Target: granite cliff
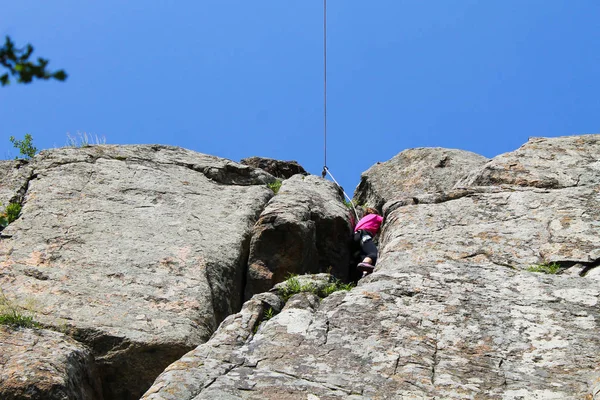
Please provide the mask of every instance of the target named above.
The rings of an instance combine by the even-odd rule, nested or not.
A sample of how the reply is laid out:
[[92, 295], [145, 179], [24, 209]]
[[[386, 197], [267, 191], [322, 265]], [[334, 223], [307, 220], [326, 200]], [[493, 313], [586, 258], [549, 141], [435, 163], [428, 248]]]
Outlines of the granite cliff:
[[[350, 291], [338, 291], [323, 299], [312, 293], [299, 293], [286, 300], [268, 288], [293, 274], [328, 272], [345, 281], [349, 278], [347, 238], [351, 230], [350, 216], [335, 185], [314, 176], [284, 174], [295, 168], [257, 160], [247, 165], [167, 146], [100, 146], [45, 151], [30, 162], [0, 162], [0, 201], [22, 203], [21, 216], [0, 233], [0, 283], [4, 298], [21, 307], [30, 302], [42, 329], [0, 329], [0, 392], [2, 398], [147, 399], [391, 399], [401, 398], [600, 399], [600, 341], [598, 337], [600, 261], [600, 134], [547, 139], [534, 138], [517, 150], [489, 159], [465, 151], [431, 148], [406, 150], [387, 162], [377, 164], [364, 173], [354, 198], [382, 209], [385, 218], [377, 270]], [[533, 271], [550, 266], [558, 270], [553, 275]], [[260, 168], [265, 165], [285, 173], [275, 176]], [[271, 188], [278, 178], [284, 181], [276, 196]]]

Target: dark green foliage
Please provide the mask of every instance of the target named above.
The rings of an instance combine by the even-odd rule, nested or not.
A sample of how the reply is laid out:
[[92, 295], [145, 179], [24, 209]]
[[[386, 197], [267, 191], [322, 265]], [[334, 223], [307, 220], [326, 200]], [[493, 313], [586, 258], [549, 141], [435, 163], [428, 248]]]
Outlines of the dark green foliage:
[[16, 48], [10, 37], [6, 36], [4, 46], [0, 47], [0, 63], [4, 68], [8, 69], [8, 72], [0, 76], [0, 82], [2, 86], [10, 84], [10, 76], [16, 77], [17, 83], [29, 83], [36, 79], [55, 79], [63, 81], [68, 77], [64, 70], [60, 70], [53, 72], [47, 70], [48, 60], [38, 57], [36, 62], [29, 61], [34, 49], [29, 43], [23, 48]]
[[14, 136], [10, 136], [9, 140], [15, 148], [19, 149], [21, 155], [25, 157], [26, 159], [30, 159], [34, 157], [37, 152], [37, 148], [33, 146], [33, 141], [32, 137], [28, 132], [25, 136], [24, 140], [17, 140]]

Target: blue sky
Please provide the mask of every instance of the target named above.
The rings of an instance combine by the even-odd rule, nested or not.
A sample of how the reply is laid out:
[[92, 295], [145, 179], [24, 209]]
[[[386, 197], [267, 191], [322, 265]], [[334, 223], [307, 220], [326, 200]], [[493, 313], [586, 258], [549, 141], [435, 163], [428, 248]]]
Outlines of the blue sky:
[[[68, 133], [84, 132], [105, 137], [110, 144], [156, 143], [174, 145], [238, 161], [251, 155], [298, 161], [310, 172], [319, 175], [323, 165], [323, 0], [130, 0], [126, 1], [24, 0], [4, 3], [0, 20], [0, 36], [10, 35], [17, 45], [34, 44], [34, 55], [50, 59], [50, 68], [64, 68], [69, 75], [67, 82], [44, 82], [0, 88], [0, 158], [12, 158], [18, 154], [7, 138], [31, 133], [38, 148], [64, 147]], [[328, 168], [350, 195], [359, 181], [360, 174], [378, 161], [386, 161], [404, 149], [416, 147], [442, 147], [464, 149], [490, 157], [516, 149], [531, 136], [557, 136], [600, 132], [600, 3], [596, 0], [362, 0], [328, 0]]]

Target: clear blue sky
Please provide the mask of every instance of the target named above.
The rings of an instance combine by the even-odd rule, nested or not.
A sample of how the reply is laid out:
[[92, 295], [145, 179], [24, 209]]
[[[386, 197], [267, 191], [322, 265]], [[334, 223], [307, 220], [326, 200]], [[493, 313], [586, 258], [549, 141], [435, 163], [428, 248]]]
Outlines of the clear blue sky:
[[[64, 68], [70, 76], [66, 82], [44, 82], [0, 88], [0, 158], [17, 156], [8, 139], [11, 134], [21, 139], [28, 131], [39, 148], [64, 147], [67, 133], [86, 132], [105, 137], [110, 144], [155, 143], [174, 145], [235, 160], [255, 155], [300, 162], [311, 173], [320, 174], [323, 163], [323, 89], [322, 0], [130, 0], [126, 1], [24, 0], [3, 3], [0, 21], [0, 35], [10, 35], [17, 45], [34, 44], [34, 55], [50, 59], [50, 68]], [[328, 166], [350, 195], [363, 172], [378, 161], [386, 161], [404, 149], [424, 146], [466, 149], [489, 157], [516, 149], [531, 136], [555, 136], [600, 132], [600, 0], [328, 0]]]

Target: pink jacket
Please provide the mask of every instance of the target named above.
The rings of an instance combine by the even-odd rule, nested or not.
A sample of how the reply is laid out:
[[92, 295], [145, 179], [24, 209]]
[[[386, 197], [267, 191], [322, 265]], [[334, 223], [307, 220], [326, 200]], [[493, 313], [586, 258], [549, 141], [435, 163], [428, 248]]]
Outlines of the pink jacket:
[[383, 221], [382, 217], [376, 214], [368, 214], [361, 219], [358, 223], [355, 228], [355, 232], [359, 230], [365, 230], [371, 233], [374, 237], [379, 231]]

